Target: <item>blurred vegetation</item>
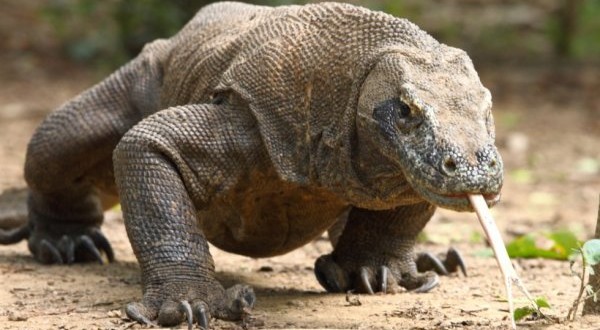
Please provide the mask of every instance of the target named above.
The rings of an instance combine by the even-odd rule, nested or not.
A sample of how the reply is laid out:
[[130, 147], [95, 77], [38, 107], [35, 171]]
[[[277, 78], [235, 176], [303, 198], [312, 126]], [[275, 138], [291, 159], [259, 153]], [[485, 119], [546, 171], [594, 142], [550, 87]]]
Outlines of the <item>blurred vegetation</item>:
[[[492, 0], [456, 0], [452, 1], [430, 0], [366, 0], [351, 2], [377, 10], [382, 10], [397, 16], [408, 18], [445, 43], [465, 49], [480, 62], [515, 61], [536, 62], [562, 60], [571, 61], [598, 62], [600, 53], [600, 0], [536, 0], [526, 1]], [[194, 15], [197, 10], [212, 1], [186, 0], [105, 0], [49, 0], [41, 3], [39, 11], [43, 22], [49, 24], [61, 52], [75, 60], [93, 64], [102, 69], [112, 69], [138, 53], [146, 42], [158, 38], [171, 36]], [[257, 0], [253, 3], [273, 5], [307, 2], [284, 0]]]
[[176, 33], [193, 15], [199, 8], [212, 1], [174, 0], [167, 1], [159, 0], [114, 0], [108, 1], [86, 0], [50, 0], [41, 9], [41, 16], [48, 21], [54, 29], [60, 41], [63, 50], [70, 58], [80, 61], [91, 61], [100, 66], [114, 66], [122, 63], [134, 56], [140, 51], [144, 44], [155, 39], [168, 37]]

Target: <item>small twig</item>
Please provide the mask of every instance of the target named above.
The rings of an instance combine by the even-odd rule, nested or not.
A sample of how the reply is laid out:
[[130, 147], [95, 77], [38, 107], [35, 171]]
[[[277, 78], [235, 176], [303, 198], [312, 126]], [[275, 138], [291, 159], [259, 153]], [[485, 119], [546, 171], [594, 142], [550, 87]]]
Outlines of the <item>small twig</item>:
[[522, 283], [513, 266], [508, 255], [507, 251], [500, 233], [490, 212], [486, 202], [482, 195], [467, 195], [478, 217], [479, 221], [482, 226], [491, 246], [504, 279], [505, 286], [509, 308], [511, 324], [511, 329], [516, 329], [516, 323], [514, 317], [514, 305], [512, 291], [512, 285], [517, 286], [530, 302], [535, 310], [541, 315], [544, 315], [531, 295]]
[[475, 312], [476, 313], [488, 310], [488, 308], [486, 307], [482, 307], [484, 308], [474, 309], [472, 310], [460, 309], [461, 313], [470, 314], [468, 315], [476, 316]]
[[[582, 314], [600, 314], [600, 304], [594, 299], [592, 303], [587, 299], [590, 297], [596, 297], [596, 295], [600, 289], [600, 265], [597, 264], [592, 267], [593, 273], [588, 274], [587, 282], [589, 286], [591, 291], [595, 291], [592, 295], [588, 295], [584, 300], [583, 309]], [[596, 223], [596, 227], [594, 237], [596, 239], [600, 239], [600, 202], [599, 204], [597, 218]]]
[[[567, 316], [567, 320], [574, 321], [576, 317], [577, 310], [582, 297], [585, 290], [585, 286], [586, 266], [587, 266], [585, 258], [583, 256], [583, 251], [579, 248], [582, 258], [582, 267], [583, 271], [581, 274], [577, 273], [572, 270], [578, 277], [580, 281], [580, 289], [578, 295], [574, 301], [571, 308], [569, 310]], [[571, 262], [571, 270], [573, 264]]]

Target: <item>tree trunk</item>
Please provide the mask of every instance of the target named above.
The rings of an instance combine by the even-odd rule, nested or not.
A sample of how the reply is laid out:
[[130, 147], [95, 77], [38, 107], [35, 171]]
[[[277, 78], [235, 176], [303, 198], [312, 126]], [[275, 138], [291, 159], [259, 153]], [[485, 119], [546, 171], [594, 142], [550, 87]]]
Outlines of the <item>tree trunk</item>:
[[[589, 314], [593, 314], [600, 315], [600, 299], [595, 302], [593, 299], [586, 299], [584, 303], [583, 311], [583, 315]], [[596, 264], [598, 265], [593, 266], [594, 274], [589, 276], [588, 283], [592, 288], [594, 292], [600, 290], [600, 264]], [[599, 205], [595, 234], [594, 236], [596, 239], [600, 239], [600, 202]]]

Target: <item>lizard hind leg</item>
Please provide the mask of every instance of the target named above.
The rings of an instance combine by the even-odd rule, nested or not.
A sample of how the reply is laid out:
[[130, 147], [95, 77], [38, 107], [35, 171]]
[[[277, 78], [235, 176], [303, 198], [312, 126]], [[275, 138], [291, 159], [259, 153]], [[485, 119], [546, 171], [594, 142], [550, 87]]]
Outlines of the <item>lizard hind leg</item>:
[[161, 78], [157, 66], [158, 50], [150, 48], [104, 80], [63, 105], [44, 119], [33, 135], [28, 146], [25, 164], [25, 178], [28, 184], [27, 211], [28, 224], [21, 230], [9, 233], [0, 232], [0, 243], [13, 243], [22, 238], [28, 238], [28, 247], [36, 259], [43, 263], [101, 262], [113, 260], [114, 256], [107, 239], [103, 235], [100, 229], [103, 219], [103, 208], [116, 202], [116, 187], [112, 171], [112, 153], [123, 134], [159, 106], [150, 104], [153, 96], [158, 94], [156, 89]]

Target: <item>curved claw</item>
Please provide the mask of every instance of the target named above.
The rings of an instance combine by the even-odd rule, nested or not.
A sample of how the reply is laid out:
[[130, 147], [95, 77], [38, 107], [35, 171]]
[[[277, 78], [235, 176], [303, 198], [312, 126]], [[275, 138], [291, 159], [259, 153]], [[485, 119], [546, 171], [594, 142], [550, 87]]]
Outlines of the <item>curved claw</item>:
[[422, 273], [411, 272], [402, 274], [399, 281], [399, 285], [410, 291], [418, 293], [423, 293], [427, 292], [436, 287], [439, 283], [439, 276], [435, 272], [430, 271]]
[[464, 260], [459, 252], [455, 248], [451, 247], [448, 251], [446, 257], [446, 258], [443, 263], [446, 269], [450, 272], [455, 272], [459, 267], [464, 276], [467, 276], [466, 267], [464, 261]]
[[199, 304], [194, 307], [194, 313], [196, 321], [197, 321], [199, 326], [200, 326], [200, 329], [207, 330], [209, 329], [209, 325], [210, 315], [206, 306], [202, 303]]
[[28, 238], [30, 234], [30, 228], [28, 224], [26, 224], [20, 227], [7, 230], [0, 229], [0, 244], [5, 245], [17, 243], [24, 239]]
[[86, 235], [83, 235], [78, 238], [78, 241], [77, 246], [80, 246], [84, 248], [88, 252], [92, 254], [93, 258], [101, 264], [101, 265], [104, 264], [101, 253], [100, 252], [96, 247], [94, 243], [90, 237]]
[[434, 288], [439, 285], [439, 277], [434, 273], [425, 273], [422, 278], [423, 282], [420, 286], [413, 290], [414, 292], [419, 293], [423, 293], [428, 292]]
[[148, 326], [158, 326], [142, 313], [140, 312], [139, 303], [129, 303], [125, 308], [125, 313], [129, 319]]
[[435, 256], [428, 252], [422, 252], [417, 255], [416, 265], [419, 272], [424, 272], [430, 270], [432, 270], [441, 275], [448, 276], [449, 272], [444, 263]]
[[58, 244], [60, 250], [63, 251], [66, 260], [64, 261], [68, 264], [73, 264], [75, 260], [75, 244], [72, 239], [68, 236], [67, 235], [63, 235], [59, 241]]
[[390, 271], [388, 267], [382, 265], [379, 274], [380, 291], [384, 294], [387, 294], [388, 287], [387, 286], [388, 282], [389, 274]]
[[188, 330], [192, 330], [193, 328], [193, 323], [194, 319], [191, 305], [189, 303], [187, 300], [184, 300], [180, 302], [179, 307], [180, 312], [184, 314], [188, 324]]
[[365, 267], [361, 267], [359, 273], [359, 288], [363, 290], [360, 291], [364, 291], [369, 294], [374, 294], [370, 281], [370, 277], [369, 270]]
[[114, 252], [109, 241], [106, 238], [99, 230], [95, 230], [92, 234], [90, 234], [91, 237], [100, 250], [104, 251], [109, 262], [113, 262], [114, 260]]
[[39, 258], [41, 262], [51, 264], [49, 263], [63, 264], [63, 260], [61, 255], [57, 248], [55, 247], [49, 242], [45, 238], [40, 242], [39, 251]]
[[314, 271], [318, 281], [324, 289], [325, 288], [328, 292], [345, 292], [350, 286], [350, 282], [348, 274], [332, 260], [331, 255], [325, 255], [318, 258], [315, 263]]

